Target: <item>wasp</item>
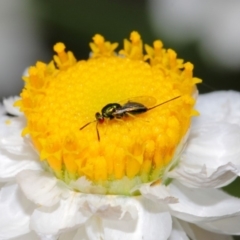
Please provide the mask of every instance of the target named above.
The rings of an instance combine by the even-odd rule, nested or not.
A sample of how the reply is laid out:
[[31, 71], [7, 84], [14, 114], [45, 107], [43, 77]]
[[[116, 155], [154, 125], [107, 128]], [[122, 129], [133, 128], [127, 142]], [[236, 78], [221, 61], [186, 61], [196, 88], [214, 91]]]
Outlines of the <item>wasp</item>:
[[[166, 101], [160, 103], [152, 107], [148, 107], [143, 104], [136, 101], [129, 100], [125, 103], [121, 105], [120, 103], [110, 103], [106, 105], [102, 108], [101, 113], [100, 112], [96, 112], [95, 116], [95, 120], [87, 123], [79, 129], [82, 130], [90, 124], [96, 122], [96, 129], [98, 141], [100, 141], [100, 135], [98, 129], [98, 124], [102, 124], [105, 120], [106, 119], [111, 119], [109, 120], [116, 119], [120, 119], [127, 116], [141, 114], [158, 107], [169, 102], [179, 98], [182, 96], [177, 96], [175, 97], [170, 99]], [[155, 99], [150, 97], [149, 97], [149, 99]], [[137, 99], [141, 98], [143, 97], [137, 97], [139, 98]], [[136, 99], [138, 98], [133, 98]]]

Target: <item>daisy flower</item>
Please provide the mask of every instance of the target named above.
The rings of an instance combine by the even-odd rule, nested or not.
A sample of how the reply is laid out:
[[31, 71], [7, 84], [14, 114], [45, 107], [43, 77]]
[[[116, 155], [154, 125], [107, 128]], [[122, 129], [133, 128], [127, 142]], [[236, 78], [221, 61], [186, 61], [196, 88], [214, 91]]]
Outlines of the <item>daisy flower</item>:
[[148, 0], [149, 16], [154, 30], [159, 33], [164, 34], [172, 41], [183, 44], [194, 42], [198, 42], [199, 49], [202, 56], [207, 61], [211, 60], [217, 64], [226, 68], [239, 70], [240, 56], [240, 47], [239, 43], [240, 39], [240, 29], [238, 23], [240, 20], [240, 2], [235, 0], [225, 1], [213, 0], [215, 1], [199, 1], [185, 0], [181, 1], [167, 0], [161, 0], [157, 1], [153, 0]]
[[164, 49], [161, 40], [154, 41], [153, 46], [143, 45], [140, 35], [136, 32], [131, 32], [130, 40], [124, 40], [124, 48], [117, 53], [116, 49], [118, 44], [109, 42], [97, 33], [90, 44], [92, 53], [90, 59], [77, 61], [72, 52], [67, 52], [63, 43], [59, 43], [54, 46], [55, 55], [49, 65], [38, 61], [35, 66], [29, 68], [28, 76], [22, 77], [26, 84], [19, 98], [11, 98], [4, 100], [0, 117], [0, 178], [1, 182], [0, 203], [0, 239], [80, 239], [128, 240], [204, 239], [231, 239], [230, 234], [239, 234], [240, 200], [217, 189], [233, 181], [239, 173], [240, 145], [240, 127], [237, 120], [237, 101], [240, 95], [236, 93], [218, 93], [201, 97], [195, 108], [201, 112], [201, 117], [191, 118], [199, 114], [194, 108], [197, 96], [196, 84], [202, 81], [193, 76], [193, 65], [177, 58], [176, 53], [170, 49]]

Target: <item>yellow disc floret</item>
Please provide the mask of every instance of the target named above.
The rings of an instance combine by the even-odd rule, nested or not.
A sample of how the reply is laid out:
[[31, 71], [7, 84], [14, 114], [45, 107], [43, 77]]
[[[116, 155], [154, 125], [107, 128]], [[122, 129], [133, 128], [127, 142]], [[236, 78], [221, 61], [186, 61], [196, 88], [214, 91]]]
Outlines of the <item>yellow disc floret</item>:
[[[119, 188], [117, 184], [127, 182], [142, 183], [162, 179], [164, 173], [171, 165], [172, 161], [176, 159], [189, 128], [192, 116], [197, 114], [193, 109], [195, 101], [194, 97], [196, 90], [195, 84], [201, 81], [197, 78], [192, 77], [193, 65], [190, 63], [183, 63], [172, 49], [165, 50], [161, 41], [154, 41], [153, 47], [145, 45], [146, 54], [144, 56], [142, 39], [137, 32], [131, 32], [130, 41], [125, 40], [123, 49], [118, 54], [115, 50], [118, 44], [106, 42], [100, 34], [95, 35], [90, 46], [92, 50], [91, 58], [85, 61], [77, 61], [71, 52], [66, 52], [64, 44], [59, 43], [54, 46], [54, 50], [57, 54], [52, 62], [46, 64], [39, 62], [29, 69], [29, 76], [24, 78], [26, 84], [21, 94], [21, 100], [15, 103], [25, 114], [27, 121], [27, 126], [23, 131], [23, 135], [29, 134], [35, 147], [38, 151], [41, 160], [46, 162], [53, 171], [57, 177], [68, 183], [72, 180], [76, 180], [84, 177], [96, 186], [104, 187], [108, 193], [128, 193], [130, 188], [125, 185]], [[108, 104], [119, 104], [121, 109], [125, 114], [120, 116], [112, 115], [104, 115], [103, 119], [95, 118], [95, 113], [100, 112]], [[140, 112], [139, 103], [145, 107], [145, 112]], [[134, 115], [132, 102], [136, 102]], [[157, 104], [163, 104], [154, 108]]]

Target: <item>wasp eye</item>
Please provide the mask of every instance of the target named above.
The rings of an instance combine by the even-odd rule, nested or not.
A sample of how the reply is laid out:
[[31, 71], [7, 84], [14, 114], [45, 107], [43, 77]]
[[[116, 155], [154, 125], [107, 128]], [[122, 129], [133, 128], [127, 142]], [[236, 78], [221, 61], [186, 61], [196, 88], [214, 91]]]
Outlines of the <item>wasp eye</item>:
[[103, 123], [104, 122], [104, 118], [98, 111], [95, 115], [96, 120], [100, 123]]

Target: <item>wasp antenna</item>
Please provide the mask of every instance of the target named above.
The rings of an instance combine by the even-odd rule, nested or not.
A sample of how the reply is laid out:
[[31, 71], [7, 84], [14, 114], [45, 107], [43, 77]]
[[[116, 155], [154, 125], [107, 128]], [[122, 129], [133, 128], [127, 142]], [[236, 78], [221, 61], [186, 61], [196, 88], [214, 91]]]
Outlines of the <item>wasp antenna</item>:
[[98, 141], [100, 141], [100, 135], [98, 129], [98, 121], [96, 124], [96, 129]]
[[81, 130], [88, 126], [90, 124], [96, 122], [96, 120], [94, 121], [89, 122], [80, 128], [79, 130]]
[[162, 105], [174, 100], [179, 98], [182, 96], [178, 96], [176, 97], [175, 97], [166, 101], [152, 107], [147, 109], [148, 110], [150, 110]]

